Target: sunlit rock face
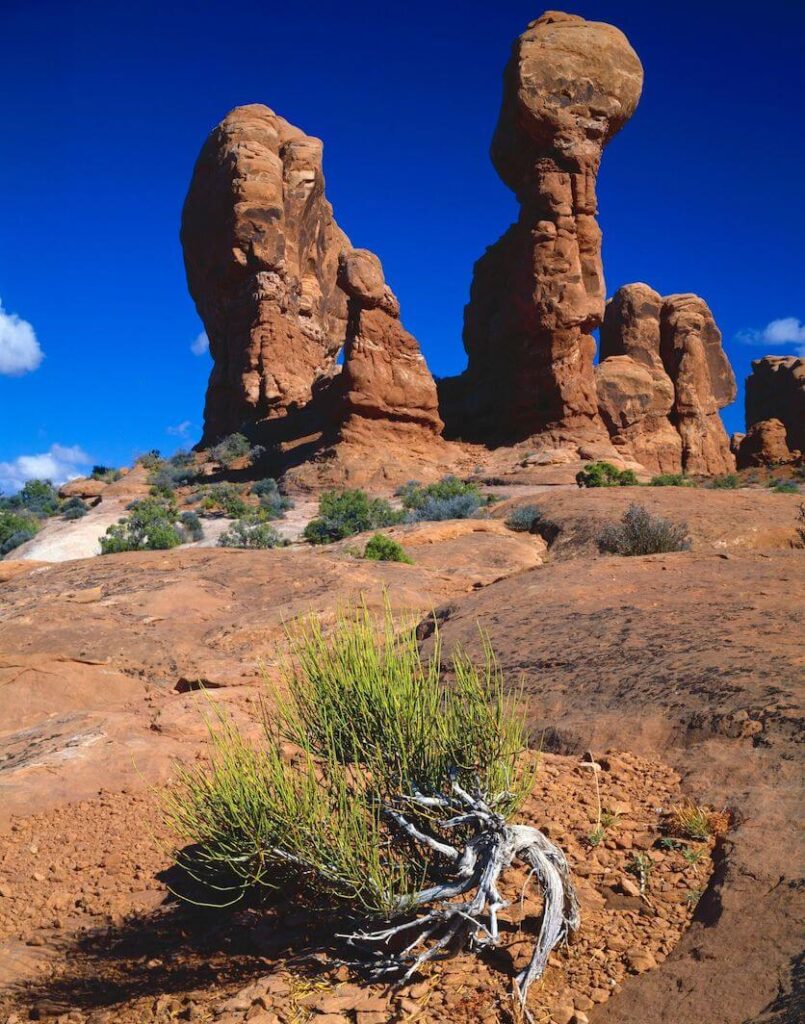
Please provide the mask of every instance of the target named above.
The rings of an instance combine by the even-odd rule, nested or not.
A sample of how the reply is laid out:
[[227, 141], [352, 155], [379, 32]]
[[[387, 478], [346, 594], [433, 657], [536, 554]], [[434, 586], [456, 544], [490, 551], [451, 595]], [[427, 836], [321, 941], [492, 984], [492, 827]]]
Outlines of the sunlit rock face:
[[469, 368], [459, 381], [445, 384], [445, 407], [452, 411], [451, 432], [510, 441], [548, 430], [581, 438], [607, 438], [598, 410], [593, 367], [595, 344], [591, 334], [603, 319], [605, 296], [600, 231], [597, 221], [596, 179], [604, 147], [634, 113], [641, 93], [644, 70], [624, 34], [612, 26], [552, 11], [533, 22], [516, 42], [505, 72], [502, 106], [491, 149], [492, 160], [503, 181], [515, 192], [520, 206], [519, 219], [477, 263], [463, 327]]

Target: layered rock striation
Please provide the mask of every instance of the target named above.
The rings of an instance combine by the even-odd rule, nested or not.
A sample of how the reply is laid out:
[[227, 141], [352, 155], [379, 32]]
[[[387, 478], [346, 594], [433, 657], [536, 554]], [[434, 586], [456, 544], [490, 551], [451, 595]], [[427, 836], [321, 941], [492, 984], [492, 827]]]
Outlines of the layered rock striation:
[[476, 264], [463, 329], [469, 367], [459, 382], [449, 382], [444, 389], [449, 431], [460, 435], [511, 442], [546, 430], [581, 437], [607, 437], [598, 412], [593, 367], [595, 343], [591, 332], [601, 324], [605, 300], [600, 231], [597, 221], [596, 179], [604, 147], [633, 114], [642, 92], [642, 64], [624, 35], [612, 26], [550, 11], [532, 23], [517, 41], [505, 72], [502, 106], [491, 149], [492, 160], [503, 181], [513, 190], [521, 207], [518, 220]]

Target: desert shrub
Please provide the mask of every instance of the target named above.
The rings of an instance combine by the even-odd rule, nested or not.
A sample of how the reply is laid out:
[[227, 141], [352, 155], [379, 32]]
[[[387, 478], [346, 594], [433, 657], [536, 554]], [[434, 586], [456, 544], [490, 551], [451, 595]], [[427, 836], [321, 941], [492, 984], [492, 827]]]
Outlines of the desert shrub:
[[530, 504], [514, 508], [505, 521], [505, 526], [515, 532], [531, 532], [534, 525], [542, 516], [542, 511], [536, 506]]
[[[390, 913], [421, 881], [425, 852], [401, 843], [399, 851], [388, 842], [389, 830], [377, 801], [385, 797], [393, 800], [404, 786], [429, 795], [449, 790], [452, 772], [467, 786], [481, 781], [485, 792], [505, 795], [505, 811], [514, 811], [532, 783], [530, 773], [518, 770], [526, 742], [524, 720], [503, 694], [502, 680], [490, 656], [480, 667], [458, 654], [456, 686], [446, 687], [440, 681], [438, 656], [421, 657], [412, 625], [401, 629], [387, 616], [378, 636], [377, 625], [363, 610], [338, 620], [332, 638], [327, 638], [319, 620], [311, 619], [291, 641], [297, 667], [286, 669], [286, 686], [273, 689], [271, 717], [264, 717], [262, 746], [252, 748], [226, 719], [213, 735], [210, 767], [179, 766], [180, 786], [167, 797], [169, 821], [181, 841], [201, 845], [192, 866], [214, 881], [227, 874], [244, 888], [278, 885], [291, 873], [305, 876], [322, 894], [349, 899], [370, 912]], [[281, 745], [290, 739], [303, 751], [295, 767], [282, 757]], [[356, 758], [370, 771], [372, 783], [351, 768]], [[299, 862], [297, 867], [277, 853], [280, 846]]]
[[484, 505], [488, 503], [477, 484], [463, 481], [454, 476], [447, 476], [438, 482], [426, 485], [413, 481], [406, 484], [396, 492], [407, 512], [406, 518], [409, 522], [432, 521], [471, 517]]
[[178, 451], [169, 460], [164, 460], [150, 470], [148, 477], [148, 481], [152, 489], [152, 493], [170, 498], [173, 496], [175, 488], [193, 483], [199, 477], [194, 454], [183, 451]]
[[234, 484], [222, 482], [213, 484], [203, 488], [201, 492], [200, 505], [201, 509], [206, 512], [221, 513], [234, 518], [238, 518], [247, 514], [248, 507], [242, 496], [240, 491]]
[[799, 493], [799, 488], [795, 480], [791, 480], [775, 479], [773, 478], [768, 481], [768, 486], [776, 493]]
[[[472, 946], [479, 929], [486, 930], [486, 907], [493, 925], [498, 879], [516, 857], [535, 871], [546, 895], [535, 957], [515, 981], [524, 1000], [530, 983], [542, 973], [551, 949], [579, 926], [577, 904], [562, 852], [532, 826], [509, 824], [533, 786], [534, 758], [528, 758], [525, 717], [504, 691], [503, 681], [488, 644], [479, 663], [458, 650], [449, 664], [453, 681], [447, 686], [440, 678], [442, 654], [438, 636], [431, 656], [421, 654], [414, 624], [395, 622], [389, 611], [379, 623], [363, 608], [339, 618], [328, 636], [319, 620], [312, 618], [290, 636], [291, 652], [283, 682], [272, 686], [259, 744], [251, 744], [222, 712], [212, 726], [209, 764], [178, 763], [176, 784], [164, 796], [167, 822], [181, 850], [176, 857], [194, 876], [213, 886], [219, 902], [231, 904], [251, 889], [269, 888], [282, 897], [320, 908], [337, 903], [366, 918], [403, 919], [397, 928], [349, 937], [361, 949], [377, 944], [382, 951], [371, 961], [370, 976], [409, 975], [448, 945]], [[283, 750], [289, 741], [298, 748], [292, 759]], [[455, 897], [474, 890], [474, 896], [456, 904]], [[406, 941], [391, 945], [388, 940], [400, 932]]]
[[326, 544], [369, 530], [390, 526], [400, 522], [403, 517], [384, 499], [371, 499], [363, 490], [352, 490], [338, 491], [332, 490], [322, 493], [319, 502], [319, 516], [308, 523], [303, 532], [304, 539], [313, 544]]
[[63, 519], [68, 520], [75, 520], [81, 518], [87, 514], [88, 510], [88, 506], [80, 497], [71, 497], [62, 504], [60, 510]]
[[255, 483], [251, 489], [251, 494], [258, 497], [260, 508], [268, 519], [276, 519], [283, 518], [287, 510], [294, 507], [294, 501], [280, 492], [277, 482], [272, 478], [266, 478]]
[[197, 542], [203, 539], [204, 535], [203, 526], [200, 518], [194, 511], [184, 511], [179, 516], [179, 529], [183, 542]]
[[26, 482], [19, 492], [11, 497], [3, 500], [3, 507], [9, 509], [27, 513], [39, 519], [46, 518], [58, 513], [60, 501], [57, 492], [50, 480], [33, 479]]
[[93, 467], [90, 475], [92, 479], [98, 480], [107, 483], [113, 483], [120, 479], [123, 475], [120, 469], [98, 464]]
[[686, 523], [675, 524], [668, 520], [651, 514], [645, 507], [632, 503], [625, 513], [620, 524], [610, 524], [599, 534], [599, 545], [602, 551], [623, 555], [643, 555], [688, 550], [690, 546]]
[[732, 473], [714, 477], [708, 482], [707, 487], [714, 489], [737, 489], [740, 485], [740, 481], [737, 474]]
[[141, 550], [161, 550], [175, 547], [182, 543], [182, 535], [177, 527], [177, 509], [174, 503], [160, 498], [151, 497], [133, 503], [129, 508], [129, 516], [122, 519], [108, 528], [104, 537], [100, 538], [101, 554], [108, 554]]
[[398, 562], [412, 564], [412, 560], [407, 554], [402, 546], [392, 538], [382, 534], [375, 534], [366, 544], [363, 554], [364, 558], [370, 560]]
[[610, 463], [602, 461], [592, 463], [576, 474], [577, 485], [581, 488], [587, 488], [621, 486], [636, 486], [639, 482], [634, 471], [630, 469], [622, 471]]
[[259, 514], [253, 514], [236, 519], [220, 537], [218, 542], [219, 546], [234, 548], [268, 549], [288, 544], [272, 525]]
[[228, 468], [237, 460], [249, 456], [252, 447], [246, 436], [241, 433], [233, 433], [209, 449], [210, 458], [224, 468]]
[[31, 513], [14, 511], [9, 509], [1, 509], [0, 514], [0, 556], [3, 556], [35, 536], [39, 529], [39, 520]]
[[152, 449], [147, 452], [139, 456], [136, 460], [137, 463], [150, 470], [155, 469], [164, 461], [159, 450], [157, 449]]
[[663, 473], [652, 477], [650, 481], [650, 486], [658, 487], [671, 486], [681, 487], [682, 486], [694, 486], [694, 482], [683, 473]]

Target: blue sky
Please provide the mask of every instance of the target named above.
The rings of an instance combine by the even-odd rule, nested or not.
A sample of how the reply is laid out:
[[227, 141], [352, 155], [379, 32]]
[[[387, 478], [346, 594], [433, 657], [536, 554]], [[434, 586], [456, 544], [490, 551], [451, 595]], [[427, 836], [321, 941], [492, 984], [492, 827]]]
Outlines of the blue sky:
[[[0, 79], [5, 112], [0, 148], [0, 483], [43, 469], [58, 475], [84, 459], [120, 465], [151, 446], [168, 451], [198, 438], [209, 359], [190, 352], [201, 327], [187, 292], [178, 237], [180, 209], [198, 151], [212, 126], [237, 104], [262, 101], [325, 143], [326, 188], [339, 222], [356, 245], [375, 249], [400, 300], [405, 325], [416, 335], [435, 374], [459, 372], [465, 363], [460, 330], [474, 262], [514, 219], [515, 201], [491, 167], [487, 151], [498, 112], [502, 72], [512, 41], [543, 8], [525, 2], [406, 3], [277, 3], [84, 0], [0, 0], [4, 40]], [[752, 359], [769, 352], [792, 353], [805, 344], [803, 129], [805, 2], [770, 0], [761, 7], [722, 2], [578, 1], [566, 9], [622, 27], [640, 55], [647, 73], [643, 99], [633, 119], [606, 150], [598, 186], [608, 290], [642, 279], [663, 293], [695, 290], [711, 304], [741, 385]], [[742, 397], [723, 415], [729, 431], [743, 428]], [[764, 336], [767, 324], [788, 320]]]

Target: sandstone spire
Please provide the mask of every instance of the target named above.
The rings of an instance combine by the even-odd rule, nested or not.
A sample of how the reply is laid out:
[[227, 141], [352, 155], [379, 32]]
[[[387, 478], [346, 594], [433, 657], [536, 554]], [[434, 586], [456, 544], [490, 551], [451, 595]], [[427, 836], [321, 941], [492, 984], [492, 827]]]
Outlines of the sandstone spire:
[[642, 64], [624, 35], [615, 27], [559, 12], [549, 12], [530, 24], [516, 43], [505, 73], [502, 107], [490, 152], [497, 171], [521, 203], [519, 219], [476, 264], [469, 305], [465, 310], [464, 341], [470, 363], [460, 382], [447, 383], [444, 392], [452, 433], [511, 441], [547, 430], [582, 438], [607, 436], [598, 413], [593, 368], [595, 345], [591, 333], [602, 321], [605, 297], [595, 186], [603, 148], [635, 111], [642, 90]]

